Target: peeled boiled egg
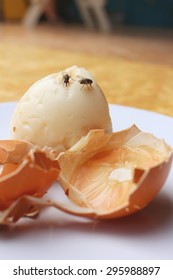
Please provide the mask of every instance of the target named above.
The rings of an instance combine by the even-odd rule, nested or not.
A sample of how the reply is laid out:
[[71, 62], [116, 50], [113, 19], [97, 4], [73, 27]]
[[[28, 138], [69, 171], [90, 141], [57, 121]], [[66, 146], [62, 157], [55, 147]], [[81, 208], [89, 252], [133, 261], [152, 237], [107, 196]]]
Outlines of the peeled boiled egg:
[[112, 126], [109, 111], [108, 104], [102, 91], [91, 74], [86, 69], [75, 66], [73, 66], [62, 71], [45, 77], [31, 86], [18, 103], [11, 121], [11, 139], [23, 139], [41, 147], [47, 146], [53, 148], [56, 152], [68, 149], [77, 142], [80, 138], [88, 133], [92, 129], [104, 129], [108, 133], [112, 131]]

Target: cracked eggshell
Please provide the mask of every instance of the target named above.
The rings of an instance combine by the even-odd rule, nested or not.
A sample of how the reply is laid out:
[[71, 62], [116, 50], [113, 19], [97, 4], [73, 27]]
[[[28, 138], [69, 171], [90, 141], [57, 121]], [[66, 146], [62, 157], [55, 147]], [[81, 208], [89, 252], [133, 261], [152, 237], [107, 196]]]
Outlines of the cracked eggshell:
[[87, 216], [99, 218], [115, 218], [125, 216], [133, 213], [145, 207], [149, 202], [153, 200], [164, 184], [168, 176], [172, 161], [172, 149], [163, 141], [150, 134], [141, 131], [135, 126], [130, 127], [132, 128], [111, 134], [106, 134], [104, 130], [96, 130], [90, 131], [88, 135], [84, 137], [77, 143], [67, 151], [60, 154], [58, 158], [61, 170], [59, 177], [59, 181], [69, 199], [81, 207], [81, 214], [83, 209], [89, 208], [93, 213], [88, 213], [83, 212], [83, 216]]
[[[42, 147], [47, 146], [55, 149], [56, 150], [66, 150], [76, 143], [82, 136], [87, 134], [92, 129], [105, 129], [107, 133], [112, 131], [112, 126], [107, 102], [102, 91], [91, 74], [83, 68], [75, 66], [48, 76], [38, 81], [26, 92], [17, 105], [11, 123], [11, 139], [20, 139], [29, 141]], [[92, 84], [84, 84], [80, 81], [85, 78], [92, 80]], [[69, 75], [68, 83], [65, 83], [65, 79], [63, 78], [65, 75]]]
[[33, 144], [30, 143], [25, 141], [15, 140], [0, 140], [0, 164], [11, 163], [19, 163], [33, 147]]
[[23, 141], [4, 140], [0, 142], [0, 163], [2, 168], [0, 171], [0, 211], [1, 211], [9, 207], [16, 200], [20, 198], [25, 195], [30, 195], [36, 197], [42, 197], [47, 191], [52, 184], [56, 179], [60, 171], [58, 162], [52, 158], [52, 156], [47, 150], [47, 152], [27, 142]]

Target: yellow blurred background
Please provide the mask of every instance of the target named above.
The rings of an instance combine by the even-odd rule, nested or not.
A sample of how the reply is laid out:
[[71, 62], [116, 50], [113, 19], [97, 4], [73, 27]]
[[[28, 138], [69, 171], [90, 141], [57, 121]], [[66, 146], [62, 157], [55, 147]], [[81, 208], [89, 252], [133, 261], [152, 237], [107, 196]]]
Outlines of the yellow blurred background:
[[[59, 1], [58, 6], [50, 6], [50, 2], [46, 1], [43, 8], [39, 12], [37, 18], [33, 12], [30, 18], [28, 16], [32, 4], [37, 5], [40, 0], [35, 1], [19, 0], [1, 0], [0, 7], [0, 102], [17, 101], [34, 82], [44, 76], [54, 72], [61, 71], [65, 68], [75, 64], [85, 67], [92, 72], [99, 84], [102, 88], [109, 103], [125, 105], [153, 111], [168, 115], [173, 117], [173, 36], [172, 27], [164, 25], [170, 23], [162, 20], [163, 26], [151, 25], [152, 21], [148, 18], [150, 25], [144, 24], [128, 24], [126, 20], [130, 20], [129, 14], [126, 12], [126, 19], [122, 11], [122, 5], [115, 9], [113, 5], [116, 1], [111, 2], [105, 1], [105, 5], [99, 6], [99, 0], [98, 1], [98, 7], [87, 6], [95, 12], [100, 9], [103, 13], [102, 18], [92, 17], [93, 23], [87, 22], [82, 13], [82, 9], [77, 5], [78, 1]], [[134, 18], [137, 22], [137, 18], [134, 14]]]
[[22, 0], [4, 0], [0, 1], [2, 2], [3, 16], [5, 20], [21, 20], [23, 17], [27, 9], [28, 5], [28, 1]]

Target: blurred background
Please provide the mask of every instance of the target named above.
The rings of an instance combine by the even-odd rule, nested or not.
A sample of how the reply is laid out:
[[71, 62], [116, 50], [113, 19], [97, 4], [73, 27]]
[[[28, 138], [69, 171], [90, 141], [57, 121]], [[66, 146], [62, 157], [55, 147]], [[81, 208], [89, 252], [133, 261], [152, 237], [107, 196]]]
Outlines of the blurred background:
[[18, 100], [31, 84], [43, 76], [61, 70], [74, 64], [85, 67], [92, 72], [103, 89], [109, 102], [124, 105], [137, 107], [162, 113], [173, 116], [173, 71], [173, 0], [58, 0], [0, 0], [0, 102]]
[[[173, 0], [112, 0], [102, 1], [72, 0], [14, 0], [0, 0], [1, 9], [1, 22], [20, 21], [24, 17], [29, 6], [39, 4], [46, 7], [42, 9], [43, 13], [40, 12], [40, 15], [38, 21], [40, 22], [48, 20], [49, 21], [54, 22], [57, 20], [70, 24], [75, 23], [79, 24], [83, 23], [83, 16], [82, 12], [80, 8], [80, 3], [84, 2], [85, 6], [87, 2], [92, 4], [89, 5], [90, 13], [94, 22], [94, 16], [96, 17], [96, 13], [92, 7], [97, 6], [99, 7], [99, 1], [105, 9], [110, 21], [113, 26], [119, 23], [126, 25], [148, 26], [161, 27], [165, 27], [169, 28], [173, 27]], [[96, 18], [95, 22], [96, 25]]]

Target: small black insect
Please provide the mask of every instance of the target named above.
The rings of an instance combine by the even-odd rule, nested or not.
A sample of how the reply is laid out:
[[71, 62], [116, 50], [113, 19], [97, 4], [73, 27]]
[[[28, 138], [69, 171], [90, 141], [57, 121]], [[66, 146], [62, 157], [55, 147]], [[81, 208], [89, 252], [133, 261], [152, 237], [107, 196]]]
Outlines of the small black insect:
[[85, 86], [88, 86], [86, 87], [90, 86], [91, 88], [93, 81], [91, 79], [87, 78], [84, 78], [84, 77], [80, 79], [79, 82], [82, 86], [81, 89]]
[[65, 74], [64, 76], [63, 74], [63, 82], [67, 88], [68, 84], [69, 86], [71, 76], [69, 74]]

